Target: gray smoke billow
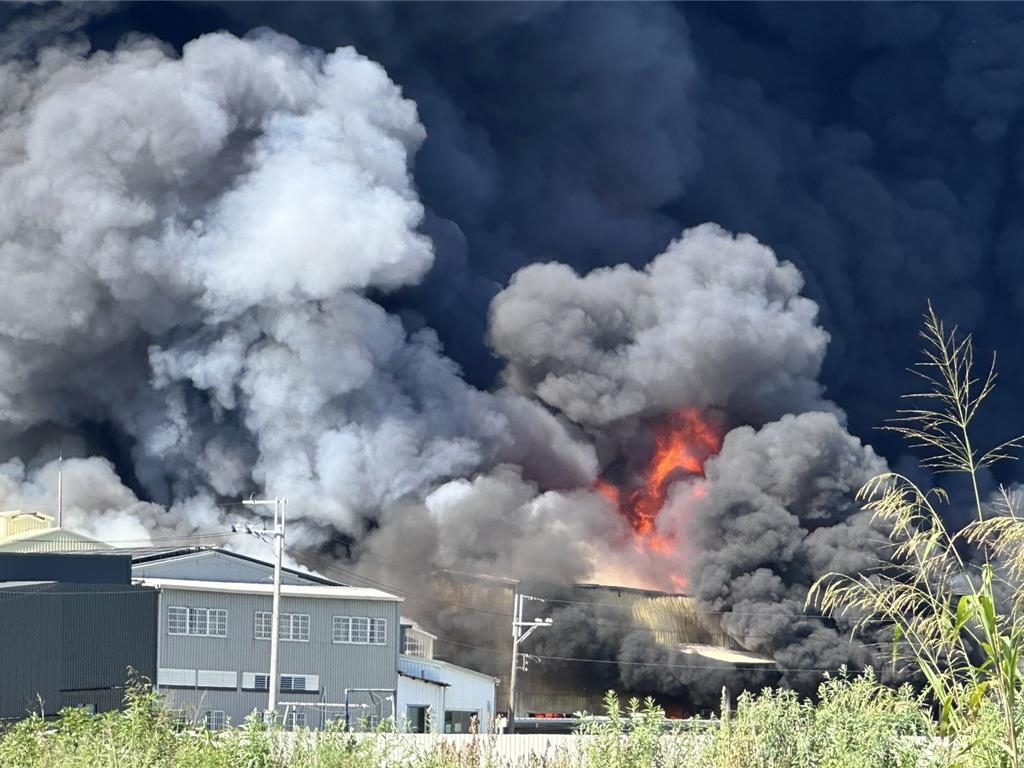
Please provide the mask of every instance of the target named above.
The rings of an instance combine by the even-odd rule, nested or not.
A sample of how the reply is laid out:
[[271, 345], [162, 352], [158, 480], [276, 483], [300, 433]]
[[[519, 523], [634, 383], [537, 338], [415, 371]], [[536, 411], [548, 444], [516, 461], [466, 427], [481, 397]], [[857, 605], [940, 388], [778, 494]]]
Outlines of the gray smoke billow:
[[829, 336], [815, 323], [816, 305], [799, 294], [803, 279], [791, 264], [779, 264], [771, 250], [747, 235], [734, 238], [711, 224], [689, 230], [641, 271], [624, 266], [596, 270], [582, 277], [563, 264], [541, 264], [522, 268], [492, 303], [490, 337], [496, 352], [508, 362], [504, 378], [513, 389], [533, 396], [581, 424], [597, 426], [685, 407], [722, 407], [741, 422], [759, 423], [792, 411], [826, 407], [817, 378]]
[[257, 486], [288, 495], [304, 510], [347, 529], [363, 513], [430, 487], [442, 478], [464, 475], [509, 445], [509, 420], [499, 402], [465, 384], [429, 329], [407, 332], [400, 320], [366, 297], [369, 290], [386, 292], [420, 280], [433, 261], [432, 243], [416, 230], [424, 215], [409, 174], [410, 158], [424, 137], [414, 104], [404, 99], [380, 67], [347, 48], [326, 56], [270, 32], [243, 40], [219, 33], [190, 42], [179, 58], [153, 41], [132, 41], [110, 54], [47, 48], [34, 65], [16, 61], [4, 64], [0, 188], [6, 203], [0, 217], [0, 257], [6, 276], [0, 315], [0, 411], [6, 443], [16, 452], [23, 436], [55, 426], [72, 432], [84, 420], [113, 424], [130, 441], [133, 470], [148, 496], [163, 503], [179, 503], [200, 491], [230, 497]]
[[[346, 47], [327, 54], [266, 30], [241, 38], [225, 33], [203, 35], [178, 52], [156, 41], [135, 37], [106, 53], [73, 42], [0, 64], [0, 259], [6, 279], [0, 294], [0, 498], [6, 507], [52, 507], [58, 450], [63, 450], [68, 521], [101, 538], [125, 541], [206, 531], [226, 524], [217, 502], [258, 490], [288, 496], [299, 544], [331, 551], [344, 538], [346, 557], [405, 586], [421, 584], [436, 570], [482, 572], [560, 586], [606, 574], [669, 587], [671, 574], [681, 574], [739, 647], [773, 654], [791, 684], [806, 685], [801, 672], [868, 660], [838, 629], [802, 616], [802, 599], [811, 580], [833, 569], [857, 570], [872, 556], [866, 521], [852, 502], [853, 491], [884, 464], [845, 429], [842, 411], [826, 398], [819, 377], [828, 342], [799, 270], [756, 239], [708, 224], [688, 229], [647, 265], [579, 270], [560, 263], [533, 264], [516, 272], [490, 305], [488, 338], [504, 370], [499, 388], [471, 387], [428, 325], [391, 305], [395, 295], [429, 286], [437, 248], [427, 232], [445, 216], [425, 209], [411, 169], [426, 135], [417, 109], [379, 64]], [[705, 475], [676, 481], [657, 525], [674, 544], [668, 553], [643, 549], [624, 517], [592, 486], [616, 461], [635, 468], [649, 458], [650, 436], [667, 413], [689, 408], [716, 412], [728, 433]], [[664, 658], [644, 635], [629, 631], [573, 640], [574, 654], [611, 653], [622, 660]], [[497, 632], [494, 618], [445, 611], [442, 628], [457, 639]], [[695, 666], [661, 684], [708, 692], [726, 671]], [[94, 439], [97, 424], [124, 445], [124, 482]], [[681, 151], [679, 177], [669, 172], [652, 204], [678, 193], [696, 161]], [[565, 612], [552, 641], [564, 642], [589, 614]], [[626, 12], [604, 10], [594, 23], [599, 32]], [[637, 684], [640, 667], [622, 666], [620, 680]]]

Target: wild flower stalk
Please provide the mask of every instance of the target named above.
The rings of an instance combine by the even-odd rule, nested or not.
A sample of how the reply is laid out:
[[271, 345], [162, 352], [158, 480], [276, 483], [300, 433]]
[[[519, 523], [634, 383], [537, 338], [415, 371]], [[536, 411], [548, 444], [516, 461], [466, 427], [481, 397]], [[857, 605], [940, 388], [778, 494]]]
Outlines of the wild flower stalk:
[[[1022, 763], [1019, 649], [1024, 636], [1019, 585], [1024, 568], [1024, 527], [1006, 490], [994, 504], [981, 497], [980, 473], [999, 462], [1014, 458], [1021, 439], [1015, 438], [983, 451], [977, 447], [972, 428], [980, 409], [994, 389], [996, 378], [995, 355], [983, 376], [976, 373], [972, 336], [946, 327], [929, 304], [922, 335], [925, 341], [924, 359], [912, 369], [925, 383], [923, 391], [906, 396], [915, 403], [883, 428], [901, 434], [914, 448], [924, 451], [923, 467], [935, 474], [955, 473], [968, 478], [972, 493], [971, 521], [959, 530], [947, 525], [950, 496], [940, 487], [925, 489], [903, 474], [888, 471], [866, 483], [859, 496], [890, 544], [887, 560], [869, 572], [853, 575], [830, 573], [816, 582], [807, 599], [828, 614], [853, 621], [855, 634], [884, 624], [893, 628], [893, 663], [901, 661], [920, 672], [938, 707], [940, 725], [966, 751], [994, 739], [991, 733], [977, 727], [984, 708], [992, 702], [1003, 719], [996, 746], [1001, 756], [998, 764], [1018, 768]], [[997, 599], [1007, 578], [1016, 580], [1017, 599], [1008, 602]]]

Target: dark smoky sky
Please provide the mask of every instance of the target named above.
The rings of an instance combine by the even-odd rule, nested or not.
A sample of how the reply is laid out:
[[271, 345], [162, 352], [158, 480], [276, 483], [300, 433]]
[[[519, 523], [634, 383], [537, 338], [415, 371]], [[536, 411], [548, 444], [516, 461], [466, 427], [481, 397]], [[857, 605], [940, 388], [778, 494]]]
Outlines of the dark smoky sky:
[[[66, 20], [59, 34], [84, 34], [94, 48], [112, 48], [131, 33], [158, 37], [176, 48], [206, 31], [227, 30], [239, 35], [264, 25], [326, 51], [348, 44], [379, 63], [417, 105], [428, 136], [415, 160], [415, 182], [428, 213], [423, 227], [437, 248], [436, 264], [423, 283], [377, 299], [410, 327], [431, 326], [472, 385], [490, 387], [502, 365], [487, 345], [488, 305], [516, 270], [531, 262], [558, 260], [582, 271], [616, 263], [645, 264], [686, 227], [713, 220], [729, 231], [751, 233], [799, 267], [831, 338], [822, 377], [827, 395], [848, 413], [850, 429], [896, 460], [901, 447], [872, 429], [899, 407], [899, 395], [915, 383], [904, 369], [918, 357], [920, 317], [930, 297], [943, 317], [977, 333], [980, 347], [1000, 351], [1002, 387], [981, 430], [993, 440], [1006, 437], [1017, 417], [1017, 393], [1024, 385], [1019, 328], [1024, 317], [1024, 221], [1021, 217], [1024, 158], [1024, 7], [1011, 4], [585, 4], [128, 3]], [[7, 26], [42, 13], [40, 7], [6, 9]]]

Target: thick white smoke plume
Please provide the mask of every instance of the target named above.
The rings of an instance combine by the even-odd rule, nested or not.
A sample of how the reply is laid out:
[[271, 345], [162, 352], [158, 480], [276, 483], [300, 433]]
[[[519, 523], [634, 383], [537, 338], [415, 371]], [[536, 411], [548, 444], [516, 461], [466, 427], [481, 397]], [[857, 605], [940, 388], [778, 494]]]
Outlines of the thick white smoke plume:
[[18, 452], [31, 434], [53, 425], [73, 431], [84, 421], [110, 425], [129, 440], [135, 474], [148, 495], [164, 503], [183, 502], [198, 493], [231, 497], [258, 487], [290, 496], [296, 509], [347, 529], [358, 515], [476, 469], [483, 459], [509, 446], [509, 425], [500, 405], [465, 385], [428, 328], [410, 334], [365, 294], [417, 282], [432, 265], [432, 244], [416, 230], [424, 214], [411, 183], [409, 165], [424, 132], [415, 110], [377, 65], [347, 48], [326, 56], [273, 33], [242, 40], [226, 34], [207, 35], [185, 46], [180, 58], [153, 41], [132, 41], [110, 54], [53, 49], [42, 52], [37, 64], [7, 63], [0, 71], [0, 260], [6, 277], [0, 309], [0, 419], [9, 447]]
[[[775, 654], [782, 663], [802, 669], [857, 657], [834, 629], [800, 624], [801, 602], [810, 580], [832, 568], [855, 569], [864, 563], [866, 522], [851, 503], [853, 490], [882, 466], [871, 450], [849, 435], [817, 379], [828, 341], [796, 268], [753, 238], [706, 225], [689, 230], [644, 269], [621, 266], [579, 274], [563, 264], [538, 264], [521, 269], [491, 305], [489, 339], [505, 365], [505, 389], [486, 393], [467, 384], [429, 326], [385, 310], [388, 293], [422, 282], [434, 258], [410, 169], [425, 132], [415, 110], [380, 66], [346, 47], [327, 55], [268, 31], [246, 38], [207, 34], [176, 53], [153, 41], [133, 39], [110, 54], [48, 48], [35, 61], [0, 64], [0, 263], [7, 278], [0, 294], [0, 432], [8, 461], [0, 467], [0, 502], [10, 508], [52, 506], [57, 449], [72, 447], [64, 472], [69, 521], [108, 541], [178, 535], [224, 526], [217, 502], [259, 490], [288, 497], [301, 542], [331, 551], [342, 534], [346, 556], [413, 584], [440, 568], [565, 584], [604, 572], [669, 587], [681, 575], [739, 645]], [[671, 549], [645, 550], [619, 509], [592, 489], [610, 465], [639, 466], [650, 457], [652, 436], [667, 414], [686, 408], [714, 414], [729, 434], [702, 476], [675, 481], [657, 524]], [[103, 440], [126, 448], [124, 484], [106, 459], [87, 457]], [[619, 654], [649, 656], [650, 649], [626, 637]]]

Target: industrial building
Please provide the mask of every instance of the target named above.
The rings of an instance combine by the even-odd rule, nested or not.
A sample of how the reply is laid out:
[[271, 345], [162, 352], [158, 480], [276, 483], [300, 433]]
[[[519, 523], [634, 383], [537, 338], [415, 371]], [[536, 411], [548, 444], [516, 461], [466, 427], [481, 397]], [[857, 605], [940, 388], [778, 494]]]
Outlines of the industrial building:
[[86, 554], [69, 556], [0, 553], [0, 646], [0, 720], [23, 718], [32, 711], [50, 717], [66, 706], [83, 706], [98, 713], [119, 708], [130, 671], [150, 679], [156, 676], [157, 640], [156, 630], [158, 595], [154, 588], [130, 584], [130, 557]]
[[[0, 718], [20, 718], [35, 710], [52, 716], [64, 706], [82, 705], [99, 712], [115, 709], [121, 704], [129, 666], [151, 681], [183, 719], [218, 728], [264, 710], [268, 700], [273, 565], [245, 555], [209, 547], [87, 551], [100, 543], [52, 527], [52, 517], [18, 512], [0, 518], [17, 523], [17, 529], [5, 528], [6, 540], [41, 544], [41, 552], [0, 553], [0, 624], [20, 630], [0, 634]], [[401, 598], [379, 590], [351, 587], [299, 569], [283, 568], [280, 631], [279, 713], [288, 727], [320, 728], [339, 719], [354, 729], [372, 727], [388, 718], [404, 729], [464, 732], [474, 722], [486, 732], [495, 711], [495, 679], [432, 658], [436, 637], [401, 616]], [[71, 552], [53, 552], [62, 542], [70, 544]]]
[[[567, 732], [574, 728], [578, 712], [601, 713], [606, 692], [615, 689], [622, 698], [651, 696], [672, 717], [685, 717], [696, 714], [684, 689], [673, 696], [661, 691], [623, 687], [619, 681], [616, 656], [595, 643], [580, 661], [547, 657], [543, 650], [546, 636], [561, 642], [560, 647], [573, 647], [575, 629], [630, 632], [640, 635], [660, 657], [682, 661], [702, 656], [701, 663], [737, 666], [772, 663], [770, 659], [742, 651], [721, 628], [716, 617], [703, 613], [694, 597], [645, 589], [593, 584], [578, 584], [570, 586], [533, 585], [528, 588], [535, 599], [530, 602], [535, 617], [555, 616], [554, 625], [533, 635], [525, 646], [521, 647], [514, 720], [517, 731]], [[525, 588], [518, 582], [507, 578], [445, 571], [434, 574], [438, 597], [459, 616], [458, 623], [474, 627], [477, 637], [454, 637], [443, 624], [432, 621], [436, 609], [420, 616], [425, 627], [438, 634], [436, 656], [458, 664], [471, 657], [473, 664], [499, 679], [497, 712], [508, 712], [512, 648], [511, 627], [515, 594]], [[576, 617], [576, 628], [566, 627], [565, 611], [571, 608]], [[491, 648], [485, 653], [466, 648], [468, 644]]]
[[440, 660], [415, 656], [402, 655], [399, 660], [398, 711], [405, 722], [405, 729], [415, 732], [437, 731], [447, 733], [491, 732], [496, 714], [494, 710], [497, 679], [492, 676], [472, 671]]
[[[495, 678], [432, 658], [436, 637], [400, 616], [400, 598], [378, 590], [344, 586], [315, 574], [287, 568], [283, 569], [281, 649], [281, 705], [286, 724], [318, 728], [341, 718], [353, 729], [371, 728], [390, 718], [403, 730], [467, 732], [471, 719], [482, 733], [488, 731], [495, 709]], [[172, 705], [186, 717], [216, 726], [227, 721], [238, 723], [253, 711], [266, 707], [272, 565], [245, 555], [205, 546], [133, 552], [133, 573], [137, 581], [161, 591], [161, 645], [157, 684]], [[181, 621], [190, 621], [194, 609], [201, 629], [205, 616], [206, 635], [180, 634]], [[172, 635], [170, 621], [178, 622]]]
[[0, 552], [58, 552], [104, 550], [111, 549], [109, 545], [86, 536], [55, 525], [55, 518], [44, 513], [15, 510], [0, 513]]
[[[401, 598], [374, 589], [317, 585], [282, 585], [281, 593], [279, 705], [286, 725], [321, 728], [334, 719], [378, 721], [395, 716], [398, 674], [398, 646]], [[146, 577], [138, 583], [158, 590], [159, 598], [157, 689], [166, 696], [168, 705], [190, 720], [203, 721], [212, 727], [242, 723], [251, 713], [265, 711], [268, 693], [273, 585], [268, 584]]]

